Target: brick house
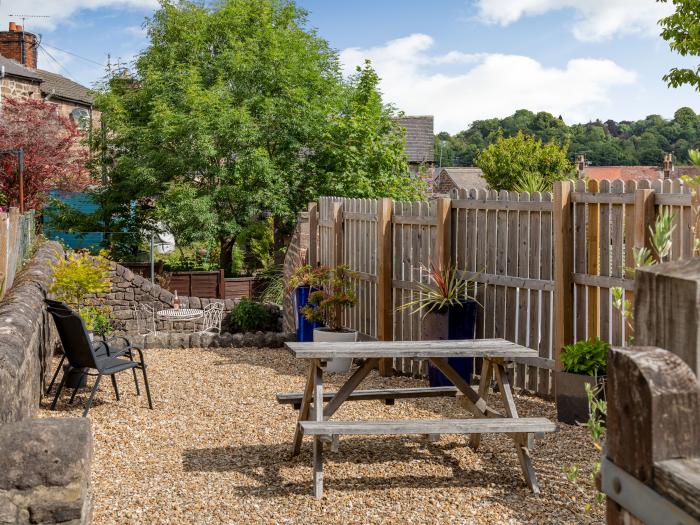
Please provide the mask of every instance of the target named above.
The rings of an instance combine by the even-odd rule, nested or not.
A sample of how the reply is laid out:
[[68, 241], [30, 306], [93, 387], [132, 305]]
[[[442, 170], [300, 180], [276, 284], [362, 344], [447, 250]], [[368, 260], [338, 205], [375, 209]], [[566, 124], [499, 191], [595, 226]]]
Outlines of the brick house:
[[432, 194], [447, 195], [453, 190], [466, 189], [464, 190], [477, 189], [488, 189], [489, 187], [483, 176], [482, 170], [477, 167], [442, 167], [432, 183]]
[[62, 114], [75, 122], [89, 132], [100, 117], [93, 109], [93, 98], [88, 88], [61, 75], [47, 71], [38, 68], [38, 54], [39, 40], [35, 34], [24, 31], [22, 27], [10, 22], [8, 31], [0, 31], [0, 107], [2, 107], [2, 99], [7, 96], [16, 97], [27, 97], [49, 101], [58, 105]]
[[394, 119], [398, 124], [406, 130], [406, 153], [408, 157], [409, 167], [410, 173], [415, 176], [422, 175], [426, 182], [432, 180], [434, 169], [434, 120], [433, 116], [405, 116]]
[[669, 153], [664, 156], [662, 165], [658, 166], [591, 166], [587, 164], [584, 155], [578, 155], [576, 159], [577, 174], [578, 178], [585, 178], [591, 180], [615, 180], [620, 179], [626, 181], [631, 180], [652, 179], [676, 179], [685, 176], [695, 177], [700, 176], [700, 167], [696, 166], [675, 166], [673, 160], [673, 155]]

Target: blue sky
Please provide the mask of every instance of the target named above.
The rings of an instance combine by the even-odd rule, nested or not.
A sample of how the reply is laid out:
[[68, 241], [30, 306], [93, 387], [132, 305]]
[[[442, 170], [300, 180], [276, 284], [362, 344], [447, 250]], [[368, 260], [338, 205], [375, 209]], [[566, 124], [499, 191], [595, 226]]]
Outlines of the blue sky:
[[[688, 105], [700, 113], [700, 94], [688, 88], [670, 90], [660, 78], [670, 67], [694, 62], [674, 55], [658, 34], [656, 22], [671, 6], [650, 0], [412, 0], [298, 0], [310, 12], [309, 23], [338, 50], [347, 73], [369, 56], [380, 74], [385, 99], [409, 114], [435, 114], [436, 130], [455, 132], [465, 128], [475, 119], [506, 116], [519, 108], [549, 111], [572, 123], [596, 118], [635, 119], [654, 113], [670, 118], [678, 107]], [[140, 26], [157, 4], [151, 0], [1, 0], [0, 20], [3, 25], [10, 21], [9, 13], [51, 15], [48, 19], [28, 18], [24, 25], [42, 34], [41, 67], [57, 71], [88, 85], [101, 78], [109, 53], [113, 60], [128, 61], [148, 43]]]

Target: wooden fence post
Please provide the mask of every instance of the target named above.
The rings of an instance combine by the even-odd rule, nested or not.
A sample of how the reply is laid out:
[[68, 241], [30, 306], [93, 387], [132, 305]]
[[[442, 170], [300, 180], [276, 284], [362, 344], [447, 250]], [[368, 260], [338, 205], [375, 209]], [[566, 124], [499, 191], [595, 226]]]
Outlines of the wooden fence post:
[[571, 199], [572, 183], [568, 181], [557, 181], [554, 185], [553, 221], [554, 235], [554, 279], [555, 283], [554, 294], [554, 356], [557, 370], [561, 370], [561, 351], [564, 345], [573, 342], [573, 282], [572, 278], [573, 268], [573, 240]]
[[5, 282], [9, 275], [8, 267], [9, 263], [9, 217], [7, 213], [0, 213], [0, 297], [2, 297], [6, 288]]
[[[700, 453], [700, 419], [696, 417], [700, 410], [700, 385], [690, 369], [679, 357], [659, 348], [649, 347], [612, 348], [608, 353], [608, 360], [606, 458], [601, 469], [603, 490], [609, 495], [607, 502], [607, 525], [641, 523], [615, 500], [628, 501], [639, 508], [648, 510], [652, 505], [643, 503], [645, 485], [667, 497], [672, 493], [678, 507], [686, 503], [697, 510], [697, 486], [692, 490], [692, 481], [683, 486], [682, 475], [670, 483], [664, 481], [670, 478], [663, 474], [670, 471], [685, 472], [688, 480], [692, 480], [691, 465], [683, 466], [685, 459], [697, 458]], [[686, 523], [666, 515], [649, 523]], [[678, 488], [684, 493], [696, 492], [695, 499], [679, 494]], [[613, 462], [609, 469], [607, 461]]]
[[310, 202], [308, 205], [309, 220], [309, 246], [307, 254], [308, 254], [308, 264], [313, 267], [318, 266], [318, 223], [319, 219], [318, 214], [318, 203], [314, 202]]
[[634, 214], [635, 218], [634, 225], [634, 247], [639, 248], [646, 247], [651, 249], [650, 240], [649, 227], [653, 225], [655, 218], [654, 193], [654, 189], [637, 189], [635, 193], [635, 201]]
[[451, 259], [451, 198], [439, 198], [437, 201], [437, 228], [435, 241], [435, 245], [433, 253], [435, 258], [433, 262], [437, 268], [446, 268], [451, 264], [455, 265]]
[[[344, 239], [343, 230], [344, 221], [343, 212], [343, 202], [333, 202], [331, 206], [331, 214], [330, 219], [333, 225], [330, 239], [333, 244], [331, 269], [344, 263], [343, 250], [343, 243]], [[336, 313], [337, 319], [342, 319], [342, 310], [339, 304], [336, 307]]]
[[333, 202], [331, 206], [331, 213], [330, 220], [332, 221], [333, 225], [331, 237], [331, 242], [333, 243], [332, 258], [332, 262], [331, 267], [339, 266], [343, 264], [343, 202]]
[[[377, 340], [391, 341], [393, 337], [393, 315], [394, 311], [392, 293], [393, 257], [392, 234], [392, 208], [393, 204], [391, 198], [382, 198], [378, 200], [376, 235], [376, 269], [377, 273], [376, 292]], [[379, 371], [382, 376], [391, 376], [393, 371], [393, 359], [382, 359], [379, 364]]]
[[[218, 277], [218, 297], [222, 299], [226, 299], [226, 292], [225, 273], [224, 269], [220, 269]], [[253, 296], [251, 292], [251, 299]]]
[[[588, 253], [587, 270], [589, 275], [598, 275], [600, 270], [599, 252], [600, 252], [599, 238], [600, 232], [600, 204], [588, 203]], [[600, 309], [600, 304], [599, 289], [596, 287], [588, 287], [588, 337], [599, 337]], [[590, 194], [599, 192], [599, 182], [596, 180], [589, 180], [587, 190]]]

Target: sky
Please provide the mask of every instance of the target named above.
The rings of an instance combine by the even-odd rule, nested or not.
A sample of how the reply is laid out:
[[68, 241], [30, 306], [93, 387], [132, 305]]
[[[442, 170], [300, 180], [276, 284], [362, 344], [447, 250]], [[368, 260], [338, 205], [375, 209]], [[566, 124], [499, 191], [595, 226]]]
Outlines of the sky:
[[[651, 0], [431, 0], [296, 0], [309, 12], [308, 23], [339, 52], [345, 73], [349, 74], [367, 58], [371, 59], [381, 79], [383, 98], [409, 115], [435, 115], [435, 131], [459, 132], [478, 119], [506, 116], [521, 108], [561, 115], [568, 124], [598, 119], [632, 120], [656, 113], [670, 119], [677, 108], [687, 105], [700, 113], [700, 94], [691, 88], [669, 89], [660, 77], [672, 67], [695, 65], [694, 61], [671, 52], [666, 42], [659, 37], [658, 19], [672, 11], [672, 5]], [[142, 24], [157, 6], [156, 0], [0, 0], [0, 22], [4, 27], [11, 19], [22, 24], [21, 15], [44, 15], [48, 18], [26, 17], [25, 28], [41, 34], [40, 67], [60, 73], [89, 86], [103, 77], [107, 61], [127, 63], [148, 43]]]

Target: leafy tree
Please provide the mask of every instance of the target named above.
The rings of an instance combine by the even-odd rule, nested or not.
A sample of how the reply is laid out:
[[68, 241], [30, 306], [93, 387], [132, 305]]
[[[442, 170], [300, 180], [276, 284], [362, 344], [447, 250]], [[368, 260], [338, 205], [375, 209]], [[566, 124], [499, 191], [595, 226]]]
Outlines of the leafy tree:
[[[24, 195], [26, 207], [38, 209], [43, 207], [47, 199], [47, 194], [50, 190], [81, 191], [92, 181], [85, 167], [87, 156], [85, 148], [76, 147], [82, 137], [75, 123], [61, 114], [57, 105], [43, 100], [25, 98], [3, 97], [2, 117], [0, 121], [0, 149], [15, 149], [22, 148], [24, 152]], [[0, 159], [0, 196], [5, 202], [0, 203], [15, 206], [19, 205], [19, 189], [17, 179], [17, 160], [16, 156], [2, 155]]]
[[520, 132], [547, 142], [553, 141], [568, 149], [568, 158], [573, 161], [577, 154], [585, 154], [587, 161], [594, 165], [660, 165], [665, 153], [672, 152], [677, 164], [689, 163], [688, 149], [700, 147], [700, 119], [691, 108], [684, 107], [677, 110], [673, 119], [667, 120], [658, 115], [652, 115], [635, 122], [627, 121], [599, 120], [583, 124], [566, 125], [563, 120], [545, 112], [534, 113], [521, 109], [508, 118], [476, 121], [466, 130], [452, 135], [443, 132], [436, 140], [436, 161], [441, 147], [443, 147], [443, 166], [474, 165], [479, 152], [497, 140], [499, 128], [504, 137], [511, 137]]
[[[189, 1], [167, 2], [145, 23], [151, 43], [137, 60], [133, 74], [108, 77], [96, 98], [107, 132], [96, 136], [95, 147], [103, 152], [92, 168], [108, 172], [109, 184], [95, 197], [103, 208], [92, 219], [107, 228], [128, 227], [138, 231], [156, 228], [157, 220], [165, 220], [183, 240], [211, 234], [219, 243], [221, 268], [231, 269], [233, 245], [246, 226], [263, 215], [273, 215], [276, 254], [284, 244], [299, 210], [320, 194], [363, 196], [407, 196], [416, 185], [409, 175], [402, 137], [392, 120], [393, 110], [383, 105], [376, 87], [377, 79], [369, 64], [348, 83], [342, 79], [337, 53], [311, 30], [306, 30], [306, 13], [291, 2], [272, 0], [221, 0], [209, 6]], [[168, 199], [177, 207], [204, 212], [189, 224], [169, 207]], [[153, 209], [133, 206], [140, 198], [165, 195], [165, 203]]]
[[392, 120], [396, 113], [392, 107], [383, 104], [378, 88], [379, 78], [367, 60], [363, 68], [359, 67], [344, 90], [345, 94], [340, 110], [333, 118], [316, 156], [312, 160], [319, 175], [312, 181], [318, 194], [373, 198], [390, 195], [403, 200], [414, 198], [423, 190], [421, 179], [406, 178], [407, 160], [405, 149], [405, 131]]
[[212, 209], [212, 202], [208, 195], [200, 193], [195, 186], [187, 182], [171, 181], [156, 201], [154, 217], [164, 225], [166, 230], [174, 236], [176, 245], [183, 257], [182, 248], [196, 242], [208, 242], [214, 239], [215, 231], [213, 226], [216, 222], [216, 216]]
[[[662, 28], [661, 36], [669, 43], [671, 49], [677, 52], [682, 56], [700, 56], [700, 4], [695, 0], [670, 0], [676, 9], [674, 13], [660, 20], [659, 23]], [[663, 76], [663, 80], [667, 82], [669, 86], [675, 88], [686, 84], [693, 86], [696, 90], [700, 90], [700, 64], [694, 68], [671, 68], [669, 72]], [[665, 3], [669, 0], [656, 0]]]
[[567, 158], [566, 149], [553, 142], [545, 143], [534, 137], [527, 136], [519, 131], [515, 136], [506, 138], [501, 135], [479, 155], [476, 161], [477, 166], [484, 172], [484, 178], [493, 189], [502, 190], [512, 190], [526, 183], [525, 178], [540, 178], [549, 188], [554, 181], [566, 179], [573, 172], [573, 165]]

